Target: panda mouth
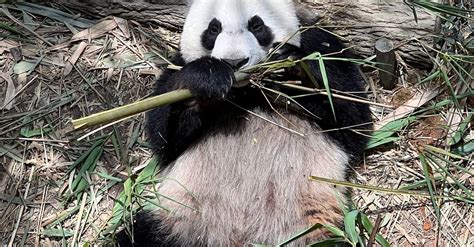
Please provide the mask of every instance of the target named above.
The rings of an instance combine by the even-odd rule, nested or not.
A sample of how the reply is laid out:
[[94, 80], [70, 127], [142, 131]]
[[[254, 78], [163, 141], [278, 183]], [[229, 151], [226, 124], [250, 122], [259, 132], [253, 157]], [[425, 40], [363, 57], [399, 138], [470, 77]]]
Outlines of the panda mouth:
[[228, 65], [232, 67], [232, 69], [237, 70], [241, 68], [248, 63], [250, 59], [248, 58], [245, 58], [241, 59], [223, 59], [224, 62], [228, 64]]

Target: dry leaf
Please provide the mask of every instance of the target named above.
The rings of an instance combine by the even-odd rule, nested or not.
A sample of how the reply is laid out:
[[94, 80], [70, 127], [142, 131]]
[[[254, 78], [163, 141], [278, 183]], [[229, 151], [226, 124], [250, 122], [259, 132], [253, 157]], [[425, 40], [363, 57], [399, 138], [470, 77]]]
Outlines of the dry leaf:
[[115, 68], [109, 68], [107, 71], [107, 77], [106, 82], [109, 82], [111, 79], [113, 75], [114, 69]]
[[124, 36], [124, 37], [129, 38], [131, 37], [130, 31], [129, 29], [127, 20], [121, 18], [115, 17], [114, 18], [114, 19], [117, 24], [119, 28], [122, 32]]
[[77, 61], [80, 56], [83, 52], [87, 46], [87, 43], [85, 42], [81, 42], [78, 47], [73, 54], [66, 63], [64, 71], [64, 76], [65, 76], [69, 75], [72, 70], [73, 66]]
[[17, 43], [17, 42], [9, 40], [0, 40], [0, 54], [2, 54], [6, 51], [8, 51], [13, 48], [21, 46]]
[[74, 35], [71, 39], [71, 42], [82, 40], [89, 40], [100, 37], [117, 27], [117, 23], [113, 20], [105, 20], [101, 22]]
[[3, 111], [3, 109], [10, 110], [12, 107], [15, 101], [14, 99], [17, 91], [12, 79], [10, 75], [2, 72], [0, 72], [0, 77], [4, 79], [4, 82], [5, 80], [7, 84], [7, 88], [5, 96], [4, 101], [1, 108]]
[[13, 68], [13, 70], [14, 74], [19, 75], [25, 73], [29, 73], [33, 70], [35, 69], [36, 64], [31, 62], [21, 61], [20, 60]]
[[16, 42], [11, 40], [0, 40], [0, 48], [8, 49], [20, 46], [19, 43]]
[[409, 100], [404, 104], [396, 109], [385, 117], [376, 123], [375, 124], [373, 129], [378, 130], [390, 122], [396, 120], [401, 119], [408, 115], [412, 113], [419, 107], [423, 105], [435, 97], [440, 93], [440, 89], [433, 89], [420, 93], [418, 93]]

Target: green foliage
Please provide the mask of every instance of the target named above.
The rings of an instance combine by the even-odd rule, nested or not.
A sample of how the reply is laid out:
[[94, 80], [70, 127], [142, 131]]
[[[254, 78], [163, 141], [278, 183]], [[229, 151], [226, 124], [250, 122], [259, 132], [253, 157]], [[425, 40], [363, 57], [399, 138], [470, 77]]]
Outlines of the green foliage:
[[103, 231], [102, 234], [110, 234], [115, 232], [119, 226], [123, 224], [126, 226], [126, 230], [133, 236], [133, 228], [131, 228], [133, 220], [133, 215], [137, 210], [143, 206], [139, 199], [144, 197], [141, 196], [147, 185], [156, 181], [155, 177], [158, 170], [158, 162], [156, 159], [152, 159], [142, 171], [138, 175], [129, 177], [123, 184], [124, 189], [117, 198], [112, 212], [112, 216], [108, 223], [108, 228]]
[[[374, 226], [368, 217], [363, 213], [357, 210], [347, 211], [349, 210], [344, 210], [344, 228], [339, 228], [333, 225], [327, 224], [322, 224], [318, 223], [309, 228], [278, 244], [277, 246], [284, 246], [316, 230], [322, 230], [329, 231], [334, 237], [310, 244], [309, 246], [321, 247], [322, 246], [334, 246], [343, 243], [349, 244], [354, 247], [359, 246], [366, 246], [368, 241], [374, 230]], [[388, 247], [390, 246], [389, 242], [378, 233], [376, 233], [375, 240], [378, 244], [384, 247]], [[253, 246], [259, 246], [258, 244]]]
[[90, 173], [94, 172], [97, 165], [97, 163], [103, 152], [103, 145], [107, 139], [100, 139], [94, 143], [92, 147], [76, 160], [70, 167], [67, 173], [68, 175], [72, 172], [77, 169], [77, 173], [72, 181], [69, 185], [69, 189], [65, 196], [68, 200], [73, 196], [77, 196], [79, 199], [83, 191], [89, 187], [89, 183], [90, 179], [88, 177]]
[[401, 139], [398, 137], [393, 137], [393, 135], [397, 133], [409, 125], [417, 120], [417, 117], [413, 116], [411, 117], [404, 118], [397, 120], [393, 121], [389, 123], [373, 133], [369, 142], [367, 145], [366, 149], [370, 149]]
[[72, 237], [74, 234], [72, 231], [64, 229], [50, 228], [51, 229], [46, 229], [42, 231], [41, 230], [41, 235], [49, 237], [60, 237], [64, 238], [68, 237]]

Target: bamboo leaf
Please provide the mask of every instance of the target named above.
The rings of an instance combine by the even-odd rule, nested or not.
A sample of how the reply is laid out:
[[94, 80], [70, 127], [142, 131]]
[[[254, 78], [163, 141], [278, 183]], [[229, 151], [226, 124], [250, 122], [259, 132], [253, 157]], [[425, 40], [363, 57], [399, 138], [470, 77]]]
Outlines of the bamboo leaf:
[[[328, 95], [328, 99], [330, 104], [334, 119], [337, 123], [337, 121], [333, 100], [332, 94], [327, 73], [322, 55], [319, 53], [315, 53], [316, 58], [317, 58], [321, 74], [321, 75], [326, 92]], [[308, 73], [309, 69], [310, 68], [306, 65], [305, 71], [306, 71], [308, 75], [312, 75], [312, 73]], [[315, 85], [319, 85], [317, 83], [317, 81]], [[303, 61], [302, 64], [304, 64]]]
[[450, 145], [454, 145], [460, 142], [461, 141], [464, 134], [468, 128], [469, 123], [471, 122], [472, 117], [473, 113], [469, 114], [468, 115], [461, 123], [457, 129], [452, 136], [452, 138], [450, 139], [448, 144]]
[[115, 204], [112, 210], [112, 216], [108, 222], [108, 227], [101, 233], [105, 234], [112, 233], [121, 225], [122, 221], [125, 217], [127, 211], [126, 210], [129, 206], [132, 200], [134, 195], [140, 195], [144, 190], [142, 182], [149, 180], [155, 176], [158, 169], [158, 162], [156, 159], [152, 159], [142, 171], [140, 172], [135, 180], [135, 183], [139, 183], [141, 185], [133, 190], [133, 178], [128, 178], [124, 183], [124, 189], [119, 195], [115, 201]]
[[324, 224], [323, 226], [332, 233], [336, 236], [338, 237], [342, 237], [345, 238], [345, 234], [343, 230], [340, 229], [335, 226], [328, 224]]
[[353, 246], [356, 246], [359, 241], [358, 238], [359, 235], [357, 231], [356, 224], [357, 216], [359, 215], [359, 211], [355, 210], [354, 210], [345, 215], [344, 220], [344, 224], [345, 228], [344, 229], [348, 236]]
[[454, 150], [452, 151], [460, 155], [466, 155], [466, 156], [474, 152], [474, 140], [471, 140], [471, 141], [461, 146]]
[[469, 160], [469, 158], [463, 157], [452, 153], [442, 149], [429, 145], [424, 145], [425, 149], [431, 152], [439, 153], [440, 154], [456, 159], [465, 160]]
[[21, 127], [20, 133], [23, 137], [30, 138], [38, 136], [41, 136], [42, 134], [46, 134], [52, 131], [52, 128], [47, 128], [39, 129], [41, 128], [31, 129], [27, 126], [26, 126], [22, 128]]
[[113, 176], [106, 173], [94, 173], [96, 174], [103, 178], [105, 178], [105, 179], [117, 182], [123, 182], [123, 180], [119, 178]]
[[319, 223], [317, 223], [311, 227], [299, 233], [287, 240], [282, 242], [276, 246], [281, 246], [286, 245], [298, 239], [307, 234], [323, 227], [323, 225]]
[[[345, 181], [339, 181], [331, 179], [320, 177], [314, 176], [310, 176], [309, 180], [317, 182], [321, 182], [332, 185], [341, 186], [352, 188], [368, 190], [377, 192], [390, 194], [405, 195], [421, 197], [431, 197], [431, 195], [418, 191], [414, 191], [398, 189], [393, 189], [385, 188], [374, 186], [358, 184], [353, 183]], [[474, 203], [474, 199], [473, 201], [472, 198], [467, 198], [459, 196], [450, 195], [446, 196], [441, 195], [439, 196], [434, 196], [437, 198], [448, 198], [461, 201], [472, 204]]]
[[386, 144], [400, 140], [400, 137], [389, 137], [387, 138], [378, 140], [374, 139], [370, 139], [369, 142], [366, 147], [366, 150], [372, 149]]
[[42, 231], [41, 230], [41, 235], [49, 237], [71, 237], [75, 234], [70, 230], [64, 229], [50, 228], [52, 229], [46, 229]]
[[398, 132], [413, 122], [417, 120], [417, 117], [413, 116], [409, 117], [408, 117], [392, 121], [388, 123], [373, 133], [371, 138], [370, 138], [368, 143], [366, 149], [369, 149], [377, 147], [391, 142], [396, 141], [400, 138], [398, 137], [390, 137], [394, 134]]
[[344, 239], [340, 238], [331, 238], [315, 243], [314, 243], [308, 246], [313, 247], [332, 247], [342, 245], [345, 243], [347, 243]]

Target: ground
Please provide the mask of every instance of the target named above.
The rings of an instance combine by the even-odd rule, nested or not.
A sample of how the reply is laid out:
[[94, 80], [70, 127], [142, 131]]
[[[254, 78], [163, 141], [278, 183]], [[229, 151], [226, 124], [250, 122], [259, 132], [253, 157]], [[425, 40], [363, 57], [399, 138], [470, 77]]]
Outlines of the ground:
[[[115, 227], [116, 202], [128, 181], [137, 181], [152, 158], [144, 132], [144, 115], [140, 114], [112, 126], [73, 131], [71, 120], [145, 98], [150, 93], [155, 79], [167, 63], [162, 58], [174, 53], [180, 35], [162, 29], [112, 17], [100, 20], [79, 19], [74, 25], [65, 20], [45, 17], [49, 10], [33, 13], [4, 7], [0, 17], [0, 244], [60, 246], [67, 242], [101, 244], [113, 237], [108, 230]], [[463, 106], [455, 109], [471, 109], [461, 112], [452, 110], [452, 102], [437, 109], [434, 104], [450, 99], [448, 90], [432, 88], [439, 80], [418, 86], [419, 78], [424, 78], [432, 72], [402, 66], [403, 77], [395, 90], [388, 91], [372, 84], [369, 90], [372, 108], [376, 125], [385, 123], [390, 114], [417, 117], [408, 124], [401, 124], [393, 130], [392, 141], [368, 150], [362, 163], [356, 170], [355, 184], [373, 186], [368, 188], [354, 188], [353, 200], [360, 211], [364, 212], [373, 220], [380, 218], [379, 232], [395, 246], [434, 246], [437, 241], [440, 246], [474, 246], [474, 228], [472, 206], [472, 187], [474, 183], [472, 155], [472, 131], [468, 116], [472, 115], [472, 93], [467, 101], [461, 98], [458, 103]], [[370, 83], [378, 80], [377, 71], [365, 70]], [[448, 144], [453, 138], [460, 138], [450, 149]], [[380, 191], [371, 187], [385, 188], [393, 191]], [[459, 137], [452, 132], [459, 131], [464, 124]], [[457, 91], [458, 95], [473, 91], [468, 91]], [[403, 193], [410, 189], [415, 194]], [[449, 74], [453, 82], [456, 75]], [[467, 84], [472, 83], [472, 75]]]

